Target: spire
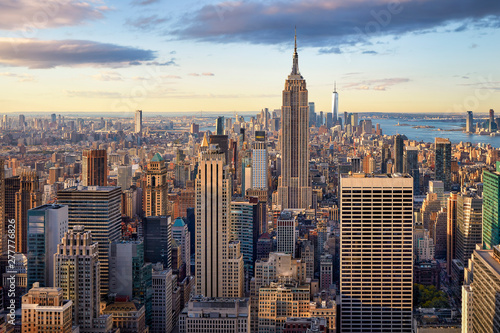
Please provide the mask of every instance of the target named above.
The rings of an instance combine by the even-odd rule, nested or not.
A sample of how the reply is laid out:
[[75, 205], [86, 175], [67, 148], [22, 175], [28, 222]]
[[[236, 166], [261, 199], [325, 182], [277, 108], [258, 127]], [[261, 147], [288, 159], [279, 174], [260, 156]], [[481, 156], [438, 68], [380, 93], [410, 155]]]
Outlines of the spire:
[[298, 62], [297, 43], [297, 39], [296, 26], [295, 28], [295, 43], [293, 59], [293, 65], [291, 75], [299, 75]]
[[334, 92], [336, 92], [336, 81], [334, 81]]
[[205, 131], [204, 137], [202, 142], [201, 147], [208, 147], [208, 141], [206, 136], [206, 132]]

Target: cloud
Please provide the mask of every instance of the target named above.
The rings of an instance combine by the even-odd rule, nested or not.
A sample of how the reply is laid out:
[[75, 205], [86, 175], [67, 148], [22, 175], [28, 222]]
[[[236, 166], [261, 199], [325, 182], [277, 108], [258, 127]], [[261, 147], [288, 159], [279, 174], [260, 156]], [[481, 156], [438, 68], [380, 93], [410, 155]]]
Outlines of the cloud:
[[363, 81], [347, 83], [343, 88], [347, 90], [347, 89], [366, 90], [371, 90], [384, 91], [388, 88], [398, 84], [405, 83], [411, 80], [407, 78], [389, 78], [387, 79], [381, 79], [363, 80]]
[[458, 31], [481, 27], [500, 27], [500, 0], [402, 0], [398, 2], [391, 0], [358, 0], [354, 1], [336, 0], [289, 0], [259, 1], [255, 0], [245, 1], [222, 1], [214, 5], [206, 5], [197, 10], [182, 17], [174, 29], [167, 33], [181, 39], [225, 43], [242, 42], [254, 44], [293, 44], [293, 25], [297, 25], [299, 47], [320, 47], [320, 53], [342, 53], [340, 46], [368, 45], [371, 37], [386, 35], [396, 36], [407, 33], [428, 33], [450, 24], [457, 26]]
[[159, 77], [162, 77], [160, 78], [173, 79], [181, 79], [181, 77], [176, 75], [163, 75]]
[[106, 71], [90, 76], [93, 78], [100, 81], [123, 81], [124, 79], [120, 73], [113, 71]]
[[178, 66], [175, 60], [176, 60], [175, 58], [171, 58], [170, 60], [163, 62], [154, 61], [146, 63], [145, 63], [146, 65], [163, 66]]
[[11, 66], [19, 66], [31, 68], [51, 68], [59, 66], [69, 67], [78, 66], [113, 67], [124, 67], [141, 64], [152, 65], [156, 57], [155, 52], [153, 51], [107, 43], [101, 43], [83, 40], [45, 40], [13, 38], [0, 38], [0, 65]]
[[160, 2], [162, 0], [135, 0], [130, 3], [133, 5], [145, 6]]
[[379, 53], [378, 52], [371, 50], [367, 50], [369, 51], [363, 51], [362, 54], [370, 54], [374, 55]]
[[127, 26], [131, 26], [136, 28], [140, 30], [149, 31], [168, 21], [168, 18], [164, 17], [158, 17], [158, 15], [150, 15], [152, 16], [140, 17], [136, 18], [127, 20], [126, 23]]
[[187, 75], [196, 77], [203, 76], [215, 76], [215, 74], [210, 72], [202, 72], [204, 73], [199, 74], [201, 73], [190, 73]]
[[13, 78], [17, 78], [19, 82], [30, 82], [35, 80], [34, 76], [27, 74], [20, 74], [9, 72], [2, 72], [4, 73], [0, 73], [0, 76]]
[[41, 29], [65, 26], [79, 25], [86, 21], [90, 21], [103, 18], [103, 13], [110, 9], [105, 6], [101, 6], [98, 1], [55, 0], [46, 0], [42, 1], [36, 0], [3, 0], [0, 4], [0, 29], [5, 30], [19, 30], [31, 33], [36, 30]]
[[103, 91], [92, 90], [88, 91], [82, 90], [65, 90], [64, 93], [69, 97], [73, 97], [94, 98], [118, 98], [122, 97], [122, 94], [117, 92]]

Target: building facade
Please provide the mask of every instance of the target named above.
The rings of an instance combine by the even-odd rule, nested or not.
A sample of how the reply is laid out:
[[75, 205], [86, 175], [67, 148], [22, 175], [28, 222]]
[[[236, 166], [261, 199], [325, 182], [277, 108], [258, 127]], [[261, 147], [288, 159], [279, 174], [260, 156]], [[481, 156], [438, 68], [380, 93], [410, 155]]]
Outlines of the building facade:
[[148, 217], [151, 216], [163, 216], [168, 215], [168, 198], [167, 169], [164, 161], [160, 154], [156, 153], [147, 166], [146, 174], [144, 179], [143, 204], [144, 216]]
[[293, 57], [293, 65], [291, 73], [285, 83], [285, 88], [283, 91], [283, 102], [281, 112], [281, 129], [280, 134], [281, 156], [281, 175], [278, 181], [278, 204], [282, 209], [293, 208], [309, 208], [312, 204], [312, 189], [310, 185], [309, 172], [309, 120], [308, 93], [305, 80], [299, 72], [298, 63], [297, 43], [295, 38], [295, 49]]
[[106, 150], [99, 150], [85, 149], [82, 153], [82, 173], [81, 180], [83, 186], [107, 186], [107, 154]]
[[58, 203], [62, 205], [67, 205], [69, 214], [68, 224], [70, 229], [78, 225], [83, 225], [86, 231], [91, 231], [93, 240], [98, 242], [99, 259], [101, 272], [101, 296], [107, 295], [109, 279], [109, 244], [121, 238], [121, 190], [119, 187], [103, 186], [79, 186], [65, 189], [58, 192]]
[[68, 207], [62, 205], [50, 204], [37, 207], [28, 211], [28, 271], [27, 276], [28, 280], [27, 284], [29, 290], [34, 282], [39, 282], [39, 286], [44, 287], [53, 287], [55, 279], [54, 272], [54, 255], [58, 252], [57, 247], [64, 235], [68, 230]]
[[[342, 313], [341, 318], [341, 332], [412, 332], [413, 244], [413, 179], [407, 175], [371, 175], [359, 174], [349, 175], [343, 174], [340, 180], [341, 226], [341, 251], [340, 264], [341, 274], [340, 285]], [[391, 256], [386, 255], [389, 251]]]
[[449, 192], [451, 185], [451, 142], [447, 139], [439, 138], [435, 138], [435, 176], [436, 180], [441, 180], [444, 184], [444, 190]]
[[[230, 225], [231, 221], [229, 211], [232, 192], [232, 175], [226, 166], [225, 159], [225, 154], [214, 145], [208, 146], [205, 139], [199, 155], [199, 161], [198, 174], [196, 180], [196, 251], [195, 255], [196, 285], [196, 294], [208, 297], [243, 297], [243, 290], [237, 292], [235, 296], [230, 290], [234, 292], [234, 285], [243, 286], [243, 256], [235, 254], [239, 258], [229, 260]], [[235, 271], [229, 271], [236, 259], [238, 264]], [[234, 277], [229, 280], [228, 276]]]

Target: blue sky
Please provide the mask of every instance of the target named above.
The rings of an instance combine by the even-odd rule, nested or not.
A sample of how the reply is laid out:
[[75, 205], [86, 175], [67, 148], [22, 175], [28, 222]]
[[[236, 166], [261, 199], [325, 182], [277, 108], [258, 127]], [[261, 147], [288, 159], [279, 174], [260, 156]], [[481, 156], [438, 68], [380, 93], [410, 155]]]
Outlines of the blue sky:
[[329, 111], [331, 107], [331, 91], [336, 80], [340, 97], [340, 110], [354, 112], [463, 112], [467, 110], [486, 112], [500, 103], [500, 71], [497, 60], [500, 49], [500, 2], [496, 0], [407, 0], [400, 1], [371, 0], [213, 1], [128, 0], [122, 1], [24, 0], [3, 0], [0, 6], [0, 84], [5, 88], [0, 91], [0, 102], [3, 112], [62, 111], [130, 112], [138, 108], [148, 111], [248, 111], [280, 107], [283, 85], [292, 63], [294, 25], [298, 33], [300, 71], [307, 81], [310, 101], [315, 101], [317, 110]]

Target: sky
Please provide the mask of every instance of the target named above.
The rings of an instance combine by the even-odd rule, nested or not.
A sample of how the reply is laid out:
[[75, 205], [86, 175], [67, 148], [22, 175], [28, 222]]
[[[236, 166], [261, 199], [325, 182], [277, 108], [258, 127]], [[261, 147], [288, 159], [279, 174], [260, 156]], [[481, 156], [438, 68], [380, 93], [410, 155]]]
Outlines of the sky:
[[339, 95], [339, 109], [343, 112], [460, 113], [469, 110], [480, 113], [500, 107], [500, 0], [271, 0], [220, 1], [168, 0], [1, 0], [0, 8], [0, 113], [21, 112], [113, 112], [124, 114], [141, 108], [145, 112], [218, 112], [259, 111], [263, 108], [277, 109], [281, 107], [281, 95], [287, 75], [291, 72], [295, 26], [297, 34], [300, 73], [306, 78], [310, 102], [315, 102], [317, 111], [331, 112], [334, 81]]

